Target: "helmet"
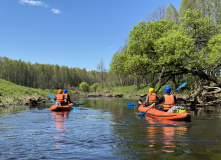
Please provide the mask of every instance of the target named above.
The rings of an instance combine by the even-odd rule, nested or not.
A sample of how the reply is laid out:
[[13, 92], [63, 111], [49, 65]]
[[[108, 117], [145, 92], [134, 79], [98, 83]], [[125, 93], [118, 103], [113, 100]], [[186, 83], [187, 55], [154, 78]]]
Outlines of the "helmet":
[[164, 93], [171, 92], [171, 87], [167, 86], [164, 88], [164, 92], [166, 92]]
[[59, 89], [58, 92], [60, 94], [62, 94], [63, 93], [61, 89]]
[[154, 88], [150, 88], [149, 91], [149, 93], [153, 93], [154, 92]]
[[68, 92], [66, 88], [65, 90], [64, 88], [63, 93], [67, 93]]

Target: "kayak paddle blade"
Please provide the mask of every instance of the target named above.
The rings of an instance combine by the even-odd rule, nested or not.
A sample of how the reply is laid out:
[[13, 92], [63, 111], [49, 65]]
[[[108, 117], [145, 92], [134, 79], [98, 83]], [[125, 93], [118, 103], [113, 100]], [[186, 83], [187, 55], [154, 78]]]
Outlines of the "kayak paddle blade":
[[49, 98], [50, 98], [54, 99], [55, 97], [51, 94], [49, 94]]
[[188, 83], [186, 82], [185, 82], [177, 88], [176, 91], [183, 87]]
[[80, 110], [76, 107], [72, 107], [72, 109], [76, 110]]
[[128, 104], [127, 102], [127, 107], [133, 107], [137, 105], [134, 103], [129, 102]]
[[144, 116], [146, 112], [145, 110], [145, 112], [141, 112], [136, 115], [138, 116]]

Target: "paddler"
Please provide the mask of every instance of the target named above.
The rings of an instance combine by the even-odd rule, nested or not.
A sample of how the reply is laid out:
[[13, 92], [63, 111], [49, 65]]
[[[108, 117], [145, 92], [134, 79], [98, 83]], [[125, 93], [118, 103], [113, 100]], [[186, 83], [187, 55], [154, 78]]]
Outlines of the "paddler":
[[67, 98], [63, 93], [62, 89], [60, 89], [59, 88], [58, 93], [55, 97], [54, 100], [56, 100], [56, 104], [59, 105], [63, 106], [64, 105], [64, 101], [68, 99]]
[[64, 88], [63, 93], [67, 99], [66, 99], [64, 103], [65, 103], [65, 105], [72, 103], [71, 102], [70, 97], [66, 88], [65, 90]]
[[154, 88], [150, 88], [149, 91], [148, 96], [147, 94], [146, 102], [145, 100], [144, 105], [145, 107], [149, 105], [153, 105], [152, 104], [157, 102], [158, 98], [156, 94], [155, 92], [154, 94]]
[[155, 105], [157, 106], [158, 104], [162, 104], [162, 107], [158, 107], [159, 110], [162, 110], [166, 112], [171, 108], [174, 106], [175, 106], [176, 102], [176, 98], [175, 96], [171, 94], [171, 87], [167, 86], [164, 88], [165, 95], [164, 95], [161, 97], [160, 98], [156, 103]]

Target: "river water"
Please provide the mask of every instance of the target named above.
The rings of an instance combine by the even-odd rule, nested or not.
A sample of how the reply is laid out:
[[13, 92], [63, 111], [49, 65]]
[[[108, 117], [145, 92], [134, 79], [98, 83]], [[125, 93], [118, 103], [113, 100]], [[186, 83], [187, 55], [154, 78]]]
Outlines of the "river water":
[[136, 114], [138, 106], [128, 108], [125, 103], [132, 102], [137, 103], [133, 100], [120, 98], [90, 98], [80, 97], [73, 100], [84, 103], [84, 106], [76, 106], [80, 110], [72, 110], [69, 112], [50, 112], [51, 103], [33, 108], [23, 106], [13, 107], [6, 109], [0, 109], [0, 160], [19, 159], [25, 160], [53, 159], [83, 159], [81, 160], [120, 159], [136, 160], [143, 159], [169, 159], [208, 160], [212, 159], [216, 160], [221, 158], [221, 112], [215, 107], [211, 112], [200, 112], [200, 114], [192, 115], [192, 122], [181, 122], [165, 121], [149, 118], [137, 117]]

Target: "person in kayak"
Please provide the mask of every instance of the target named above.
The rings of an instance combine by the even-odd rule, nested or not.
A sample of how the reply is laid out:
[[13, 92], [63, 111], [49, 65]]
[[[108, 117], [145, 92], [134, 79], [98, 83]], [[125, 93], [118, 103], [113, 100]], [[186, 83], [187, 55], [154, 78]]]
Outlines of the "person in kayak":
[[64, 88], [63, 93], [67, 99], [66, 99], [64, 103], [65, 103], [65, 105], [72, 103], [71, 102], [70, 97], [66, 88], [65, 90]]
[[174, 106], [175, 106], [176, 102], [176, 98], [175, 96], [171, 94], [171, 87], [167, 86], [164, 88], [165, 95], [164, 95], [161, 97], [160, 98], [156, 103], [155, 106], [160, 105], [158, 104], [162, 104], [162, 107], [160, 106], [157, 107], [157, 109], [162, 110], [167, 112], [168, 110]]
[[148, 95], [147, 96], [145, 103], [144, 101], [144, 106], [147, 107], [148, 105], [152, 105], [152, 104], [157, 102], [158, 98], [156, 94], [155, 92], [154, 94], [154, 88], [150, 88], [149, 91]]
[[59, 88], [58, 93], [55, 97], [54, 100], [56, 100], [56, 104], [59, 105], [63, 106], [65, 104], [64, 101], [67, 100], [67, 97], [64, 95], [62, 90], [60, 89]]

